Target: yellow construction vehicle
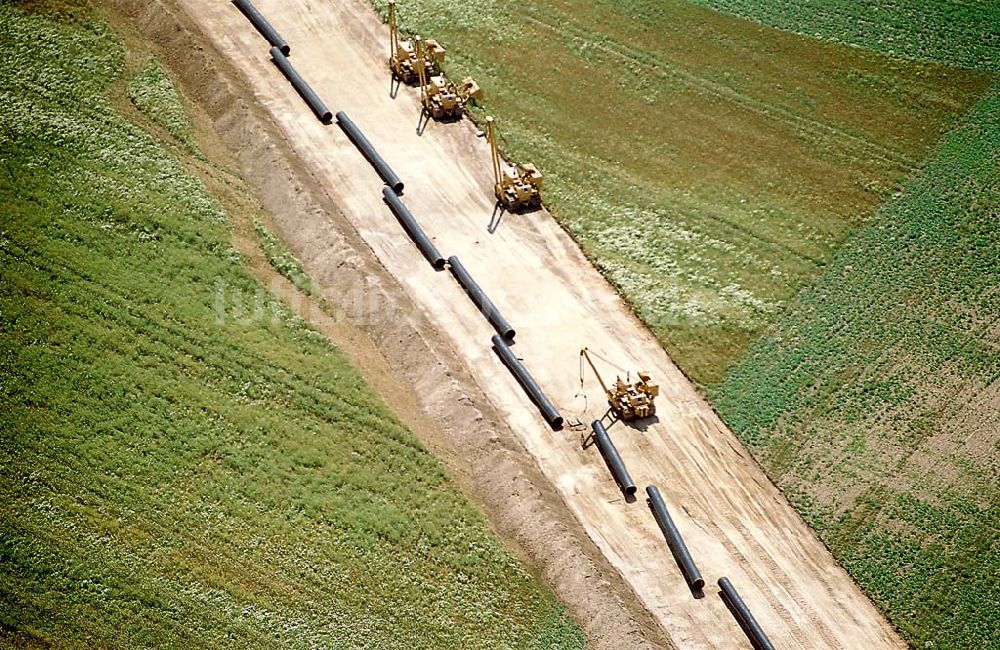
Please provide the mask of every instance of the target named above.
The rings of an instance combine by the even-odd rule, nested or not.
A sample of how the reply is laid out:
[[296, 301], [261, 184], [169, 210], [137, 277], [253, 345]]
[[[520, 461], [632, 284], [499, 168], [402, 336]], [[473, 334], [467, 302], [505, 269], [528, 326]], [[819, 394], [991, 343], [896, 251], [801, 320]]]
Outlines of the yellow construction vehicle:
[[[401, 39], [398, 30], [395, 2], [391, 0], [388, 3], [388, 23], [390, 35], [390, 50], [389, 67], [393, 75], [404, 83], [411, 85], [419, 82], [419, 76], [417, 70], [417, 52], [412, 41]], [[423, 62], [425, 74], [429, 77], [439, 72], [444, 62], [445, 56], [445, 50], [436, 40], [428, 39], [423, 43], [427, 53]]]
[[495, 184], [494, 189], [497, 200], [507, 211], [514, 212], [540, 206], [541, 198], [542, 174], [534, 165], [526, 163], [512, 166], [507, 164], [501, 157], [498, 149], [494, 117], [488, 116], [486, 120], [486, 134], [491, 150]]
[[416, 67], [420, 89], [421, 104], [424, 112], [436, 120], [461, 118], [466, 104], [471, 100], [478, 100], [482, 98], [482, 92], [478, 84], [469, 77], [465, 78], [459, 86], [451, 82], [442, 75], [429, 75], [425, 63], [429, 55], [426, 43], [419, 36], [415, 36], [414, 43], [416, 58]]
[[623, 421], [630, 421], [655, 415], [655, 406], [654, 399], [659, 395], [659, 386], [650, 382], [650, 376], [644, 371], [637, 372], [637, 381], [630, 381], [630, 373], [626, 373], [624, 382], [620, 376], [616, 376], [616, 381], [611, 389], [606, 385], [591, 358], [588, 350], [585, 346], [580, 352], [581, 361], [580, 366], [580, 380], [582, 386], [584, 379], [583, 359], [585, 359], [592, 369], [607, 397], [608, 403], [615, 416]]

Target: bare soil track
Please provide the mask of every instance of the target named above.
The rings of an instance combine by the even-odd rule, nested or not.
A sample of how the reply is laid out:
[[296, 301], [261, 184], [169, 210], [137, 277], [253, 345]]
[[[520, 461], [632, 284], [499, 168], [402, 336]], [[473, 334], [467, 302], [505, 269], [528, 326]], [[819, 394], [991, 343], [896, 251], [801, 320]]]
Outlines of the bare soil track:
[[[405, 87], [390, 97], [386, 30], [364, 0], [258, 0], [256, 4], [291, 45], [291, 61], [334, 111], [345, 110], [406, 182], [405, 201], [445, 256], [456, 254], [518, 331], [515, 350], [567, 420], [586, 423], [607, 411], [598, 386], [589, 376], [583, 396], [578, 376], [578, 350], [584, 345], [624, 368], [649, 370], [662, 387], [658, 419], [641, 430], [616, 423], [609, 431], [638, 485], [657, 484], [708, 583], [704, 599], [691, 596], [643, 500], [625, 503], [595, 448], [582, 449], [580, 430], [551, 431], [490, 349], [490, 328], [448, 273], [432, 270], [381, 201], [381, 180], [336, 126], [322, 126], [269, 60], [268, 45], [227, 0], [110, 0], [154, 39], [191, 83], [275, 218], [275, 227], [331, 299], [341, 307], [362, 281], [367, 308], [349, 314], [369, 335], [392, 369], [413, 383], [414, 398], [441, 430], [422, 425], [415, 430], [455, 466], [502, 533], [516, 539], [571, 609], [596, 647], [749, 648], [718, 594], [715, 579], [727, 574], [779, 648], [897, 648], [902, 641], [606, 282], [547, 212], [504, 216], [493, 235], [487, 231], [493, 212], [489, 151], [471, 123], [431, 124], [419, 135], [416, 91]], [[178, 55], [184, 26], [201, 30], [202, 49]], [[235, 70], [239, 78], [218, 89], [223, 70]], [[256, 118], [247, 101], [266, 109], [266, 119]]]

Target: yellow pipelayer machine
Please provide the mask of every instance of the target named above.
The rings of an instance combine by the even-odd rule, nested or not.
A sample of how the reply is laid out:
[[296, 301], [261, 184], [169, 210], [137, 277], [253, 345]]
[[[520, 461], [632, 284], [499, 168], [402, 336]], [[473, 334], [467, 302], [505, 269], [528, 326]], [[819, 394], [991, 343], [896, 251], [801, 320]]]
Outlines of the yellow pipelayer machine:
[[659, 395], [659, 386], [650, 382], [650, 375], [643, 371], [636, 372], [638, 379], [633, 382], [629, 381], [630, 373], [627, 373], [624, 382], [620, 376], [616, 376], [616, 381], [611, 389], [606, 385], [591, 359], [587, 347], [580, 350], [581, 361], [580, 376], [581, 386], [584, 380], [582, 360], [586, 360], [593, 371], [606, 395], [610, 408], [617, 418], [623, 421], [629, 421], [649, 417], [655, 414], [655, 406], [654, 399]]
[[457, 119], [461, 117], [468, 101], [482, 99], [482, 92], [478, 84], [469, 77], [465, 78], [459, 86], [449, 81], [442, 75], [428, 75], [426, 61], [429, 54], [425, 43], [419, 36], [415, 36], [414, 41], [416, 60], [416, 67], [420, 88], [421, 101], [424, 111], [436, 120], [447, 119]]
[[495, 184], [494, 189], [497, 200], [503, 208], [511, 212], [538, 207], [541, 203], [542, 173], [532, 164], [527, 163], [510, 166], [502, 159], [499, 153], [496, 136], [496, 129], [493, 117], [489, 116], [486, 119], [486, 134], [491, 150]]
[[[398, 30], [395, 2], [391, 0], [388, 3], [388, 24], [390, 35], [390, 50], [389, 67], [395, 77], [408, 85], [416, 84], [419, 80], [417, 69], [417, 52], [412, 41], [401, 39]], [[427, 54], [424, 60], [425, 74], [429, 77], [440, 71], [445, 58], [445, 50], [436, 40], [428, 39], [424, 43]]]

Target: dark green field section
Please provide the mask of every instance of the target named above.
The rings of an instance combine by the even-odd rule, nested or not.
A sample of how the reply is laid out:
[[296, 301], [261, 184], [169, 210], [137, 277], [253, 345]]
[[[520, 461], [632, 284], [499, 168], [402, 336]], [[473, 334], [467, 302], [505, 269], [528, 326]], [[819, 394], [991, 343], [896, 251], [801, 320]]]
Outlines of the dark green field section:
[[[584, 637], [553, 596], [490, 532], [483, 517], [464, 499], [444, 467], [399, 423], [333, 346], [269, 297], [232, 247], [227, 215], [182, 164], [192, 147], [171, 80], [154, 66], [127, 80], [124, 44], [108, 26], [77, 6], [54, 17], [22, 11], [0, 3], [0, 319], [0, 645], [70, 648], [580, 648]], [[132, 103], [171, 136], [163, 143], [125, 116]]]
[[681, 0], [578, 0], [507, 2], [496, 1], [399, 0], [399, 15], [404, 28], [438, 39], [448, 48], [446, 68], [454, 80], [470, 73], [486, 91], [483, 107], [474, 114], [497, 116], [503, 150], [514, 160], [535, 163], [544, 174], [544, 203], [655, 334], [688, 376], [705, 386], [718, 380], [754, 336], [773, 322], [799, 287], [818, 277], [836, 249], [917, 169], [931, 147], [989, 88], [990, 76], [933, 63], [907, 61], [770, 28]]
[[902, 196], [881, 210], [839, 255], [821, 280], [803, 294], [711, 393], [717, 409], [837, 556], [917, 648], [1000, 648], [1000, 449], [1000, 87], [974, 109], [963, 126], [947, 135], [926, 167], [908, 183]]
[[854, 45], [896, 56], [949, 63], [960, 67], [994, 73], [1000, 68], [1000, 5], [992, 0], [692, 0], [697, 3], [776, 27], [823, 39]]

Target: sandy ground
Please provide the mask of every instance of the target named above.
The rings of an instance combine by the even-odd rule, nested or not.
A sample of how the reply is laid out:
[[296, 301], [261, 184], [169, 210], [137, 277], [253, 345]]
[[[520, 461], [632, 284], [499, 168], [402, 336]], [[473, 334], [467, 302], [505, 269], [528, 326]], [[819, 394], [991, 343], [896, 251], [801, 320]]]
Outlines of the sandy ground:
[[[382, 203], [380, 179], [336, 126], [322, 126], [269, 60], [267, 44], [236, 9], [226, 0], [176, 0], [210, 37], [213, 44], [246, 79], [260, 103], [267, 108], [307, 170], [322, 185], [385, 268], [405, 290], [412, 306], [448, 343], [490, 401], [484, 407], [501, 415], [589, 536], [679, 648], [750, 647], [718, 596], [717, 577], [729, 576], [778, 648], [904, 648], [897, 635], [799, 517], [611, 288], [546, 212], [504, 216], [494, 235], [486, 230], [493, 214], [489, 151], [470, 123], [430, 124], [421, 136], [416, 133], [419, 110], [415, 91], [404, 87], [392, 98], [386, 65], [387, 31], [364, 0], [258, 0], [257, 5], [292, 46], [292, 62], [334, 111], [345, 110], [406, 182], [405, 201], [444, 254], [458, 256], [518, 331], [515, 350], [568, 421], [590, 422], [607, 411], [596, 382], [588, 375], [584, 398], [579, 381], [578, 351], [584, 345], [623, 368], [647, 368], [663, 388], [658, 403], [659, 420], [640, 431], [617, 422], [609, 430], [641, 491], [648, 484], [658, 485], [708, 584], [703, 598], [695, 598], [684, 583], [643, 500], [625, 503], [594, 447], [582, 449], [580, 430], [551, 431], [490, 349], [491, 329], [447, 272], [432, 270]], [[315, 259], [326, 244], [318, 224], [309, 243], [292, 244], [299, 256]], [[328, 273], [337, 273], [337, 258], [330, 256]]]

